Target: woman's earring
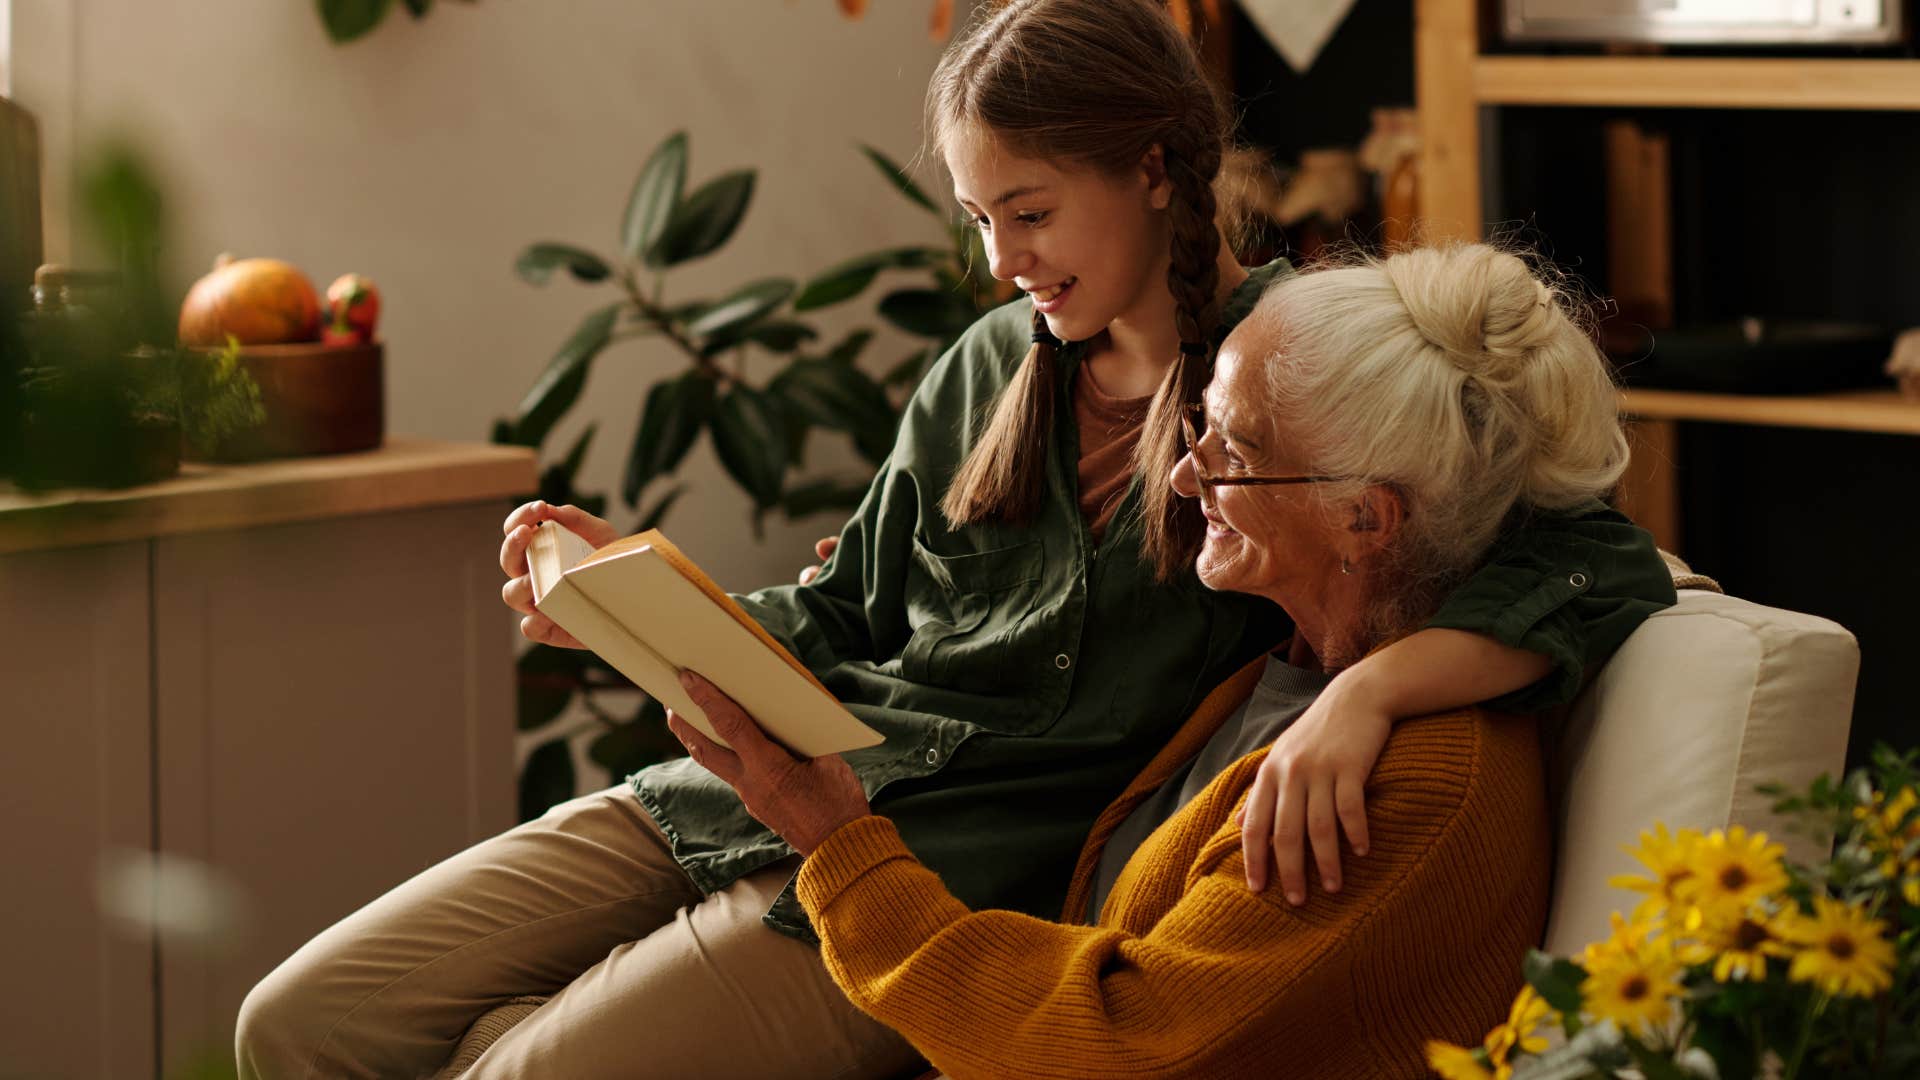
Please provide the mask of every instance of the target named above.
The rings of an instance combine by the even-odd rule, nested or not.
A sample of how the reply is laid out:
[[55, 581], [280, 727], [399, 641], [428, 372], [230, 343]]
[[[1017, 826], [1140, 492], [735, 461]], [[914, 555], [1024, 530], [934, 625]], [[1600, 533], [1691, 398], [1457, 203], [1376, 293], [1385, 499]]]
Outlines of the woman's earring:
[[1352, 568], [1347, 558], [1343, 556], [1340, 569], [1342, 574], [1349, 575], [1352, 573]]

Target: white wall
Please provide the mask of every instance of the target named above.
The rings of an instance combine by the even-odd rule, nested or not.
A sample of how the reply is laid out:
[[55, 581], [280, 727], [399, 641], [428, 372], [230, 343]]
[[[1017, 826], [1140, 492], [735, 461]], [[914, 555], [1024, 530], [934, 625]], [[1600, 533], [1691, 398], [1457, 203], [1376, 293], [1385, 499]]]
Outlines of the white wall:
[[[893, 193], [854, 148], [866, 140], [906, 159], [918, 147], [920, 98], [940, 48], [924, 34], [928, 0], [876, 5], [862, 22], [847, 22], [830, 0], [488, 0], [441, 4], [417, 24], [399, 9], [367, 39], [336, 48], [325, 37], [309, 0], [12, 0], [10, 74], [16, 99], [42, 117], [51, 190], [70, 182], [73, 156], [114, 133], [133, 133], [158, 167], [171, 200], [171, 269], [186, 283], [222, 251], [281, 257], [302, 266], [320, 287], [347, 270], [371, 275], [384, 290], [390, 433], [483, 440], [493, 416], [507, 414], [582, 313], [614, 296], [562, 280], [536, 290], [511, 275], [511, 260], [531, 240], [565, 240], [610, 252], [631, 179], [654, 144], [677, 127], [692, 133], [692, 183], [735, 166], [760, 168], [760, 192], [742, 230], [723, 253], [674, 274], [668, 297], [696, 298], [768, 273], [801, 277], [871, 247], [938, 239], [934, 221]], [[701, 443], [684, 474], [696, 486], [670, 518], [670, 531], [730, 589], [789, 579], [834, 520], [772, 526], [764, 548], [751, 544], [745, 504]], [[680, 363], [670, 350], [640, 341], [603, 354], [577, 414], [548, 441], [555, 456], [589, 418], [602, 423], [583, 487], [614, 490], [646, 383]], [[69, 238], [63, 193], [49, 190], [49, 258], [62, 259], [86, 240]], [[905, 354], [908, 340], [892, 336], [874, 350], [876, 366]], [[871, 312], [857, 303], [837, 312], [829, 332]]]

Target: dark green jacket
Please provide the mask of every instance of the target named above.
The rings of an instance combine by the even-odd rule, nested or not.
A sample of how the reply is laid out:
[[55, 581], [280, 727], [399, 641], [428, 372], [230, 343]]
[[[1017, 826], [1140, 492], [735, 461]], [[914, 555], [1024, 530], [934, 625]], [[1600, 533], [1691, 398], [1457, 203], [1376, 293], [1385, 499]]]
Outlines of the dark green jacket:
[[[1157, 584], [1139, 554], [1138, 483], [1096, 549], [1077, 505], [1077, 434], [1069, 389], [1083, 350], [1063, 347], [1045, 505], [1031, 524], [947, 528], [937, 503], [971, 444], [972, 433], [1028, 349], [1030, 306], [1018, 301], [982, 318], [926, 376], [905, 412], [893, 452], [843, 533], [835, 555], [812, 585], [775, 587], [739, 598], [749, 612], [792, 649], [858, 717], [887, 736], [884, 745], [848, 754], [877, 812], [892, 817], [909, 846], [966, 904], [1058, 917], [1073, 862], [1096, 814], [1122, 790], [1213, 686], [1290, 633], [1287, 617], [1265, 599], [1206, 590], [1190, 572], [1171, 584]], [[1556, 675], [1507, 704], [1522, 707], [1568, 699], [1585, 667], [1607, 656], [1647, 614], [1674, 601], [1670, 577], [1647, 534], [1599, 506], [1574, 518], [1542, 515], [1501, 542], [1488, 566], [1449, 599], [1433, 624], [1475, 631], [1555, 658]], [[709, 893], [792, 852], [783, 841], [749, 817], [730, 787], [684, 758], [634, 774], [633, 789], [672, 840], [675, 855], [699, 888]], [[1223, 306], [1220, 337], [1238, 323], [1284, 263], [1255, 271]], [[776, 929], [810, 939], [806, 917], [789, 887], [766, 917]]]

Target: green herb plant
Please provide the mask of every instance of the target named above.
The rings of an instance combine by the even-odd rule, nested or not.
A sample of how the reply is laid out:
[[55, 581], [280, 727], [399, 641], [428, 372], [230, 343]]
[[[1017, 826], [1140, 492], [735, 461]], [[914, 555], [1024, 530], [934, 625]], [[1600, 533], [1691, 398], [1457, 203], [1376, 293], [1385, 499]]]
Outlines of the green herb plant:
[[8, 298], [1, 333], [9, 359], [0, 373], [6, 384], [0, 426], [0, 471], [28, 490], [70, 486], [121, 486], [155, 480], [177, 470], [183, 441], [204, 455], [225, 437], [264, 420], [257, 384], [239, 364], [236, 343], [210, 354], [173, 345], [177, 299], [161, 286], [156, 269], [164, 235], [161, 197], [148, 169], [130, 147], [114, 146], [99, 154], [83, 171], [79, 186], [81, 218], [99, 237], [115, 268], [108, 271], [68, 272], [59, 296], [45, 297], [37, 311], [23, 312]]

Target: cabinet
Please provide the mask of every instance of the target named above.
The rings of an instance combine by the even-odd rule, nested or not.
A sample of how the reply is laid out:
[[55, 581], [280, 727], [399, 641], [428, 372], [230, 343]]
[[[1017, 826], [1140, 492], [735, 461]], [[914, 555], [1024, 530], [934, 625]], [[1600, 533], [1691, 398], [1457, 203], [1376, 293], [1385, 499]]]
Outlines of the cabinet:
[[397, 440], [371, 453], [233, 467], [195, 467], [178, 479], [131, 492], [0, 496], [0, 836], [6, 916], [0, 923], [0, 1074], [56, 1078], [158, 1076], [198, 1057], [230, 1055], [234, 1015], [250, 986], [315, 932], [422, 868], [513, 823], [512, 616], [499, 605], [498, 526], [511, 497], [534, 487], [533, 454], [517, 449]]
[[[1429, 236], [1477, 240], [1484, 225], [1482, 119], [1490, 107], [1559, 106], [1617, 109], [1833, 110], [1847, 112], [1920, 112], [1920, 60], [1835, 57], [1507, 56], [1481, 54], [1477, 0], [1416, 0], [1416, 81], [1423, 142], [1420, 159], [1422, 216]], [[1676, 465], [1679, 455], [1678, 422], [1705, 422], [1904, 434], [1920, 433], [1920, 406], [1889, 390], [1845, 394], [1757, 398], [1729, 395], [1634, 391], [1623, 396], [1623, 409], [1634, 421], [1636, 462], [1622, 484], [1621, 503], [1670, 550], [1683, 551]], [[1633, 281], [1659, 280], [1656, 295], [1639, 298], [1671, 312], [1672, 273], [1634, 265]], [[1648, 200], [1615, 182], [1613, 193], [1644, 213], [1625, 215], [1640, 220], [1667, 212], [1663, 200]]]

